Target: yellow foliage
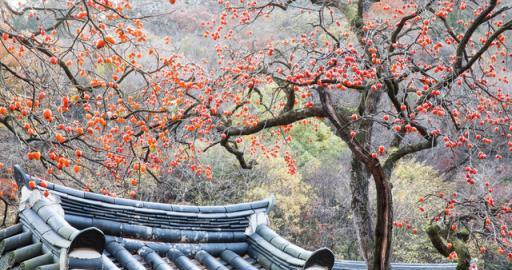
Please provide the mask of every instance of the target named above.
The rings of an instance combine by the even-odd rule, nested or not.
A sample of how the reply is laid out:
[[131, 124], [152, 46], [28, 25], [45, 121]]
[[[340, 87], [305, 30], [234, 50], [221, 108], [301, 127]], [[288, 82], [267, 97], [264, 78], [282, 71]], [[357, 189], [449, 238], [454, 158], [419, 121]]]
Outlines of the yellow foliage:
[[399, 163], [395, 169], [392, 177], [394, 201], [404, 204], [414, 204], [418, 201], [419, 197], [438, 192], [438, 191], [447, 187], [447, 183], [444, 183], [442, 179], [435, 170], [434, 168], [415, 161], [416, 160], [406, 160]]
[[[435, 194], [442, 190], [449, 190], [449, 183], [444, 182], [435, 169], [430, 166], [421, 163], [414, 160], [402, 160], [394, 170], [392, 178], [394, 202], [394, 210], [395, 220], [411, 226], [410, 230], [394, 228], [393, 255], [397, 261], [408, 262], [414, 262], [432, 260], [432, 254], [436, 254], [431, 243], [423, 230], [429, 220], [425, 217], [425, 213], [420, 212], [419, 208], [424, 207], [427, 212], [433, 207], [439, 207], [429, 203], [428, 199], [423, 203], [418, 202], [420, 198], [430, 194]], [[440, 260], [442, 256], [434, 255], [435, 260]], [[412, 234], [412, 229], [417, 229], [417, 234]]]
[[288, 172], [288, 168], [283, 158], [278, 158], [272, 159], [261, 158], [258, 162], [261, 169], [266, 172], [265, 181], [259, 186], [253, 188], [246, 193], [246, 199], [253, 200], [271, 197], [275, 198], [275, 205], [270, 214], [273, 227], [278, 228], [288, 227], [287, 230], [293, 230], [293, 228], [300, 228], [301, 215], [310, 202], [309, 196], [310, 186], [302, 181], [302, 177], [300, 173], [292, 175]]

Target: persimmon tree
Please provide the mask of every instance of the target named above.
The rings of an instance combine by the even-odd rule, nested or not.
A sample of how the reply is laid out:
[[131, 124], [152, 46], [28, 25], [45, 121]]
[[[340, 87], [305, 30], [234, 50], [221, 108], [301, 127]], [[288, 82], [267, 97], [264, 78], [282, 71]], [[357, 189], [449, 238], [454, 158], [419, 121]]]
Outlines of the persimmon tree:
[[[0, 122], [27, 147], [27, 159], [41, 162], [49, 174], [61, 179], [65, 176], [84, 188], [90, 184], [80, 177], [83, 169], [89, 175], [116, 181], [127, 180], [135, 187], [141, 174], [148, 174], [158, 182], [164, 162], [169, 169], [184, 160], [193, 160], [187, 152], [191, 147], [187, 142], [171, 143], [171, 133], [177, 131], [184, 118], [197, 116], [200, 111], [197, 107], [202, 101], [186, 98], [187, 92], [204, 87], [202, 72], [193, 65], [180, 63], [179, 57], [168, 50], [156, 50], [149, 41], [150, 37], [144, 29], [144, 20], [150, 17], [163, 14], [138, 15], [131, 11], [132, 7], [130, 1], [29, 1], [18, 7], [4, 1], [2, 6], [1, 45], [2, 58], [1, 62], [2, 88], [0, 100]], [[173, 148], [169, 157], [162, 158], [163, 148]], [[209, 171], [194, 165], [198, 172], [209, 175]], [[194, 122], [182, 130], [195, 131]], [[164, 38], [163, 43], [170, 46], [170, 38]]]
[[[204, 37], [217, 42], [211, 49], [218, 57], [215, 63], [189, 62], [171, 49], [172, 40], [165, 37], [157, 47], [154, 37], [144, 29], [144, 19], [162, 14], [136, 14], [129, 0], [73, 0], [67, 1], [30, 1], [15, 7], [5, 1], [2, 8], [0, 76], [0, 121], [27, 149], [26, 158], [39, 163], [56, 179], [68, 178], [84, 188], [94, 189], [107, 181], [129, 185], [128, 193], [132, 198], [143, 174], [158, 182], [178, 166], [209, 179], [213, 177], [210, 166], [199, 162], [198, 155], [214, 146], [222, 146], [237, 159], [242, 168], [249, 169], [257, 165], [249, 155], [276, 156], [282, 149], [281, 144], [294, 139], [286, 134], [294, 124], [314, 125], [313, 118], [323, 119], [352, 152], [351, 173], [352, 208], [362, 255], [372, 269], [389, 269], [393, 228], [393, 209], [390, 176], [397, 162], [403, 157], [440, 146], [471, 163], [479, 159], [509, 159], [511, 124], [508, 114], [511, 101], [507, 78], [510, 41], [505, 38], [511, 28], [510, 4], [505, 1], [400, 1], [388, 2], [320, 0], [302, 1], [287, 0], [217, 1], [222, 10], [218, 18], [205, 22]], [[305, 21], [297, 33], [289, 33], [282, 38], [259, 40], [257, 22], [284, 13], [292, 12]], [[375, 182], [377, 210], [374, 228], [368, 205], [369, 180]], [[285, 159], [292, 174], [296, 171], [293, 156], [285, 152]], [[264, 144], [260, 138], [267, 135], [274, 139], [275, 145]], [[467, 184], [477, 185], [474, 176]], [[169, 1], [170, 12], [175, 1]]]
[[[351, 173], [352, 207], [363, 258], [369, 262], [369, 269], [387, 269], [391, 252], [393, 218], [390, 176], [397, 162], [405, 156], [436, 147], [439, 143], [455, 155], [466, 156], [464, 160], [472, 164], [477, 160], [490, 158], [498, 160], [509, 157], [511, 131], [509, 114], [511, 99], [507, 85], [509, 79], [507, 75], [510, 43], [506, 38], [507, 31], [512, 30], [509, 4], [504, 1], [386, 1], [376, 4], [371, 1], [218, 1], [225, 9], [218, 20], [211, 22], [205, 35], [215, 40], [233, 40], [232, 47], [219, 43], [217, 49], [225, 70], [212, 88], [223, 93], [223, 106], [231, 99], [232, 107], [223, 109], [224, 125], [218, 128], [222, 135], [220, 143], [236, 156], [242, 166], [248, 168], [253, 165], [244, 158], [240, 147], [241, 137], [276, 127], [284, 128], [271, 131], [287, 140], [286, 131], [290, 124], [308, 123], [307, 118], [319, 117], [328, 122], [339, 137], [352, 151]], [[301, 31], [294, 37], [282, 40], [270, 40], [263, 46], [242, 43], [237, 35], [256, 21], [269, 19], [282, 12], [294, 12], [305, 22]], [[368, 180], [372, 178], [376, 189], [377, 218], [374, 232], [368, 208]], [[261, 144], [251, 140], [249, 148], [254, 152]], [[257, 26], [248, 33], [258, 37]], [[476, 181], [470, 179], [467, 184], [475, 185]]]
[[[493, 179], [488, 179], [469, 166], [465, 168], [467, 181], [475, 181], [476, 178], [479, 183], [473, 183], [459, 192], [446, 193], [442, 191], [425, 197], [421, 197], [419, 201], [419, 210], [430, 220], [426, 231], [435, 248], [445, 257], [457, 261], [459, 269], [467, 269], [477, 265], [471, 260], [478, 255], [485, 258], [494, 255], [506, 257], [501, 261], [512, 261], [511, 243], [512, 231], [510, 230], [512, 202], [510, 192], [503, 184]], [[499, 259], [488, 264], [500, 265]]]

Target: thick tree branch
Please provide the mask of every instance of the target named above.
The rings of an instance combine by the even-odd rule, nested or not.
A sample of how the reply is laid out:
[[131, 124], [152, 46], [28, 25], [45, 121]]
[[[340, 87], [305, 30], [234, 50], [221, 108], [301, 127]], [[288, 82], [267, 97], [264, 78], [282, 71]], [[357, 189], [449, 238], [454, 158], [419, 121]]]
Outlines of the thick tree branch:
[[230, 143], [227, 138], [222, 140], [221, 141], [220, 143], [227, 151], [235, 156], [239, 162], [240, 166], [244, 169], [252, 169], [256, 162], [255, 160], [250, 160], [252, 161], [247, 162], [244, 157], [244, 153], [238, 149], [237, 145], [233, 143]]
[[487, 16], [493, 11], [497, 4], [497, 0], [491, 0], [488, 7], [479, 14], [477, 18], [473, 22], [465, 33], [458, 46], [456, 52], [456, 60], [454, 64], [454, 70], [460, 70], [462, 65], [463, 57], [467, 46], [470, 41], [472, 36], [477, 29], [482, 24], [487, 20]]
[[434, 138], [436, 137], [431, 137], [431, 140], [428, 140], [424, 141], [414, 144], [407, 145], [400, 148], [390, 154], [384, 163], [383, 168], [384, 166], [384, 170], [390, 172], [392, 169], [400, 159], [407, 155], [415, 153], [423, 150], [432, 148], [436, 146], [438, 141]]

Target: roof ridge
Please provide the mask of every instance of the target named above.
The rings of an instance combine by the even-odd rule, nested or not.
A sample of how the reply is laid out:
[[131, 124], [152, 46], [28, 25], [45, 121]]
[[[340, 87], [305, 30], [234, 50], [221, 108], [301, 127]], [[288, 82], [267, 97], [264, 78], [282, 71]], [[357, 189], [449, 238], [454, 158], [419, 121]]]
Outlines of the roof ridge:
[[14, 169], [16, 182], [20, 187], [24, 185], [28, 186], [30, 181], [35, 181], [39, 189], [43, 189], [40, 186], [41, 182], [46, 182], [46, 189], [71, 196], [94, 201], [98, 201], [111, 204], [159, 210], [182, 212], [203, 213], [228, 213], [252, 210], [258, 210], [266, 212], [269, 212], [273, 205], [273, 199], [269, 198], [248, 202], [232, 204], [216, 205], [200, 205], [174, 204], [153, 202], [138, 200], [116, 197], [109, 196], [97, 193], [85, 191], [50, 182], [28, 174], [19, 166], [15, 164]]
[[277, 267], [281, 269], [305, 269], [316, 266], [323, 267], [330, 270], [334, 264], [334, 255], [332, 251], [326, 248], [322, 248], [312, 252], [304, 249], [283, 238], [265, 224], [262, 224], [257, 227], [255, 232], [248, 236], [249, 248], [249, 254], [252, 253], [254, 258], [263, 265], [270, 269]]

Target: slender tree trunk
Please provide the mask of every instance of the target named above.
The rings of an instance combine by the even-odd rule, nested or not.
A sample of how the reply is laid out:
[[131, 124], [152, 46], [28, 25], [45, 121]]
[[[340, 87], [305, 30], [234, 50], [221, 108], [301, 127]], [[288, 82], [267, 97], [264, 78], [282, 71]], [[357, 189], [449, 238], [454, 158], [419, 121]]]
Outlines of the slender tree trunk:
[[[372, 263], [374, 259], [375, 237], [374, 231], [372, 225], [372, 220], [369, 209], [369, 179], [371, 178], [370, 171], [367, 165], [363, 164], [354, 153], [352, 153], [350, 186], [352, 195], [351, 205], [361, 253], [368, 266], [369, 270], [374, 270]], [[360, 121], [356, 129], [360, 132], [356, 137], [364, 150], [370, 153], [372, 145], [374, 125], [374, 120], [371, 118], [367, 118]], [[358, 112], [361, 116], [366, 114], [370, 115], [375, 114], [381, 97], [381, 93], [375, 93], [371, 94], [365, 94], [361, 96]]]
[[375, 183], [377, 208], [377, 218], [374, 231], [372, 225], [371, 216], [369, 210], [369, 197], [368, 193], [369, 181], [369, 176], [365, 173], [366, 165], [361, 163], [356, 157], [353, 157], [352, 162], [350, 185], [352, 196], [351, 206], [359, 244], [362, 256], [368, 264], [368, 270], [381, 270], [390, 269], [390, 263], [392, 236], [393, 209], [391, 189], [391, 185], [389, 181], [389, 175], [384, 172], [383, 168], [379, 165], [368, 168], [372, 176]]
[[392, 224], [393, 220], [393, 209], [391, 187], [388, 176], [384, 172], [383, 168], [378, 164], [375, 166], [371, 166], [369, 168], [375, 182], [377, 202], [377, 219], [375, 229], [375, 248], [373, 262], [373, 269], [369, 265], [369, 270], [384, 270], [390, 269], [390, 258], [391, 252], [392, 232], [393, 228]]
[[363, 164], [354, 157], [352, 157], [351, 166], [350, 188], [351, 192], [351, 208], [353, 216], [353, 221], [355, 229], [356, 229], [360, 253], [365, 261], [370, 264], [373, 262], [374, 236], [371, 217], [369, 210], [369, 196], [368, 192], [369, 188], [369, 179], [368, 175], [364, 170]]

